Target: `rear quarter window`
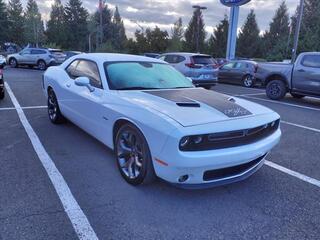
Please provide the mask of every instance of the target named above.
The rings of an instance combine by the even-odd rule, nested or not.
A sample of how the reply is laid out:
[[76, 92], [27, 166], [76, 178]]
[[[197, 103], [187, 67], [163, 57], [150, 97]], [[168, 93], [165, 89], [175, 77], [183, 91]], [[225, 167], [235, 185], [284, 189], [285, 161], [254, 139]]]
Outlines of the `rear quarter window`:
[[196, 64], [208, 65], [211, 64], [216, 64], [215, 60], [212, 57], [208, 56], [193, 56], [192, 59], [195, 65]]

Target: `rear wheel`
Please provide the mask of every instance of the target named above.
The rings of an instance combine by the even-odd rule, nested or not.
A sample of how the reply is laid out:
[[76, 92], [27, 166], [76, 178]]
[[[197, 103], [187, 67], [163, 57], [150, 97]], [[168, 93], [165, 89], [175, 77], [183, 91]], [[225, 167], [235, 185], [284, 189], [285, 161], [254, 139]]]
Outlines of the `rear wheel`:
[[43, 60], [39, 60], [37, 65], [40, 70], [46, 70], [47, 67], [45, 62]]
[[300, 99], [305, 97], [306, 96], [294, 93], [290, 93], [293, 98], [295, 98]]
[[273, 100], [278, 100], [283, 98], [286, 94], [287, 90], [286, 91], [286, 86], [284, 82], [280, 80], [271, 80], [267, 85], [266, 89], [266, 93], [269, 98]]
[[117, 164], [120, 172], [122, 176], [129, 184], [136, 185], [151, 183], [155, 180], [155, 175], [150, 151], [147, 142], [145, 138], [138, 128], [133, 125], [128, 123], [122, 126], [119, 130], [116, 136], [115, 145], [115, 152], [117, 160]]
[[249, 75], [246, 75], [243, 79], [243, 86], [250, 88], [254, 86], [254, 80], [253, 76]]
[[66, 121], [65, 120], [65, 119], [61, 113], [60, 110], [56, 96], [53, 90], [49, 88], [48, 93], [48, 102], [47, 100], [48, 108], [48, 115], [51, 122], [55, 124], [60, 124]]

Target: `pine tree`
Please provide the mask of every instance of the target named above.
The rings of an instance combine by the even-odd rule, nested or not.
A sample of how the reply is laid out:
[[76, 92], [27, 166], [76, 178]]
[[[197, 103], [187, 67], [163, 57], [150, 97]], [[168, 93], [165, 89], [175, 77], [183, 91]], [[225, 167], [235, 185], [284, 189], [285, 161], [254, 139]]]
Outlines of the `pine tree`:
[[174, 24], [173, 28], [171, 30], [171, 37], [169, 47], [169, 51], [181, 51], [182, 49], [182, 40], [184, 35], [184, 31], [183, 27], [182, 18], [179, 18]]
[[25, 22], [24, 26], [25, 32], [25, 39], [27, 42], [32, 44], [38, 46], [39, 44], [44, 42], [44, 30], [43, 23], [41, 19], [41, 14], [40, 14], [38, 6], [35, 0], [28, 0], [28, 1], [25, 14]]
[[127, 38], [126, 36], [125, 29], [122, 19], [119, 12], [118, 7], [116, 7], [114, 14], [112, 24], [113, 22], [113, 29], [112, 44], [115, 49], [119, 51], [123, 51]]
[[9, 21], [8, 36], [8, 41], [21, 45], [25, 43], [24, 34], [24, 23], [23, 8], [20, 0], [10, 0], [8, 4], [8, 17]]
[[65, 18], [64, 7], [61, 2], [61, 0], [55, 0], [54, 4], [52, 5], [52, 9], [50, 14], [50, 18], [47, 24], [47, 29], [46, 33], [47, 37], [47, 42], [53, 44], [55, 44], [61, 47], [65, 46], [65, 33], [66, 35], [65, 26]]
[[80, 0], [69, 0], [65, 8], [66, 22], [66, 47], [70, 48], [71, 49], [83, 51], [85, 50], [87, 45], [88, 29], [88, 22], [87, 24], [88, 13], [86, 9], [82, 6], [82, 1]]
[[157, 26], [152, 30], [148, 28], [146, 31], [146, 36], [148, 46], [149, 44], [149, 49], [151, 52], [160, 53], [164, 52], [168, 47], [169, 43], [169, 36], [167, 31], [163, 31], [158, 27]]
[[288, 57], [288, 52], [287, 54], [288, 47], [288, 43], [290, 29], [289, 16], [288, 9], [286, 3], [283, 1], [277, 10], [273, 18], [268, 31], [264, 34], [263, 39], [263, 44], [265, 56], [268, 60], [276, 60], [280, 61]]
[[187, 29], [185, 33], [185, 41], [184, 48], [186, 51], [195, 52], [197, 51], [196, 47], [197, 35], [199, 31], [199, 50], [200, 52], [204, 50], [205, 46], [205, 41], [206, 35], [205, 26], [203, 18], [202, 11], [196, 10], [195, 10], [192, 17], [190, 21]]
[[209, 54], [214, 56], [215, 57], [224, 57], [226, 54], [227, 43], [228, 35], [229, 24], [228, 17], [229, 16], [225, 15], [223, 20], [217, 25], [213, 32], [213, 34], [208, 41], [208, 48], [209, 46], [208, 52]]
[[[104, 43], [110, 41], [111, 41], [113, 34], [112, 13], [107, 4], [105, 4], [102, 9], [102, 30], [103, 34], [102, 39], [102, 43]], [[100, 9], [98, 9], [94, 14], [93, 18], [93, 22], [92, 24], [94, 28], [93, 31], [96, 32], [96, 39], [97, 43], [99, 43], [100, 35]]]
[[[320, 40], [319, 42], [320, 34], [320, 0], [305, 0], [305, 1], [302, 24], [301, 23], [301, 28], [299, 42], [298, 53], [302, 52], [313, 51], [320, 51]], [[292, 30], [295, 31], [296, 27], [297, 19], [300, 6], [298, 6], [295, 14], [292, 18]]]
[[0, 45], [7, 41], [8, 35], [8, 26], [9, 22], [8, 21], [8, 17], [7, 8], [5, 3], [4, 0], [0, 0]]
[[251, 10], [247, 17], [246, 21], [245, 22], [240, 31], [238, 39], [237, 54], [240, 57], [253, 58], [257, 58], [261, 57], [261, 44], [260, 31], [256, 20], [256, 16], [254, 12], [254, 10]]

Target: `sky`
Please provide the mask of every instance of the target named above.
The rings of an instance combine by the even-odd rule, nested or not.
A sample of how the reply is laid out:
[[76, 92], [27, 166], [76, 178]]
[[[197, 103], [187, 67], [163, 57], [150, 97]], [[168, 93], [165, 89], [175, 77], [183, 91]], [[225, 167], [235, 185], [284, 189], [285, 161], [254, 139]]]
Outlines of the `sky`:
[[[144, 28], [149, 27], [154, 28], [156, 25], [163, 30], [167, 30], [169, 33], [173, 23], [180, 17], [182, 17], [184, 26], [187, 25], [192, 15], [192, 5], [198, 4], [196, 5], [206, 6], [208, 9], [203, 12], [207, 32], [210, 34], [213, 32], [213, 28], [222, 20], [225, 14], [229, 14], [229, 8], [222, 5], [219, 0], [106, 0], [107, 3], [111, 9], [114, 9], [116, 5], [119, 7], [120, 13], [123, 18], [128, 37], [132, 37], [135, 31], [138, 27], [137, 23]], [[250, 9], [254, 9], [256, 13], [258, 24], [262, 33], [267, 29], [277, 8], [283, 0], [251, 0], [251, 2], [245, 5], [240, 8], [239, 27], [243, 24]], [[40, 9], [44, 20], [46, 21], [49, 17], [51, 6], [54, 0], [36, 0]], [[99, 0], [82, 0], [84, 5], [89, 11], [91, 13], [97, 9]], [[298, 4], [299, 0], [286, 0], [290, 15], [294, 14], [296, 8]], [[22, 0], [25, 7], [27, 0]], [[67, 0], [62, 0], [63, 4], [67, 2]]]

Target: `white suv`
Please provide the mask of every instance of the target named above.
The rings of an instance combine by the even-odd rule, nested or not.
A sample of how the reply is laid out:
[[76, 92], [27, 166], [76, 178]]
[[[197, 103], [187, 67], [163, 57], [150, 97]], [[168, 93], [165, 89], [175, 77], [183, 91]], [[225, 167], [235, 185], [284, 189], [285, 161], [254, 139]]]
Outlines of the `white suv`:
[[21, 51], [21, 52], [14, 54], [8, 55], [7, 60], [8, 58], [8, 62], [11, 67], [17, 67], [20, 65], [27, 65], [31, 67], [36, 66], [41, 70], [44, 70], [49, 66], [60, 64], [65, 61], [66, 57], [66, 56], [62, 51], [57, 49], [35, 48], [26, 48]]
[[177, 53], [167, 53], [160, 56], [159, 59], [163, 60], [167, 62], [172, 66], [182, 73], [187, 77], [191, 78], [194, 85], [202, 87], [209, 89], [217, 83], [218, 69], [218, 65], [216, 61], [212, 57], [208, 55], [191, 53], [185, 53], [179, 52]]

